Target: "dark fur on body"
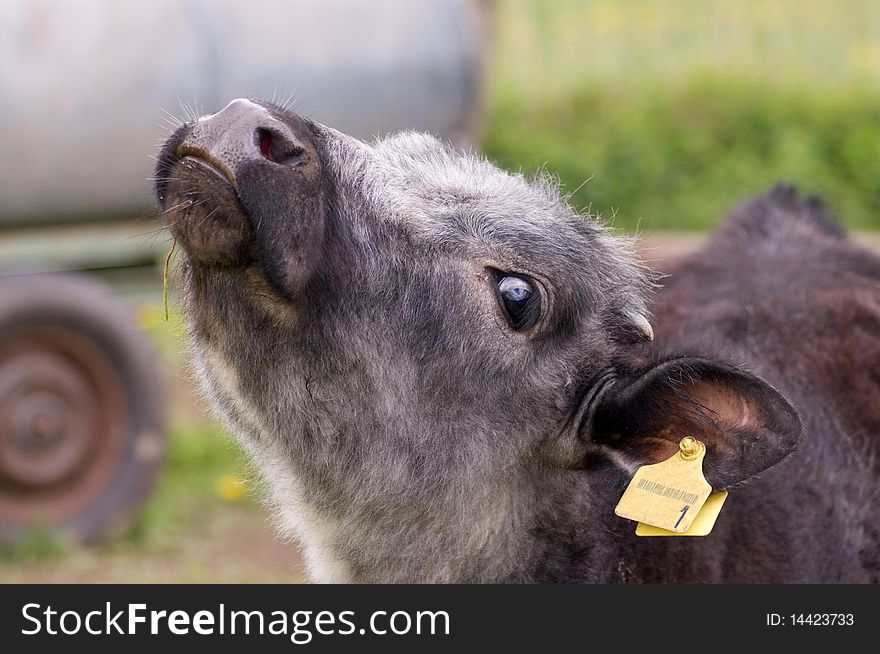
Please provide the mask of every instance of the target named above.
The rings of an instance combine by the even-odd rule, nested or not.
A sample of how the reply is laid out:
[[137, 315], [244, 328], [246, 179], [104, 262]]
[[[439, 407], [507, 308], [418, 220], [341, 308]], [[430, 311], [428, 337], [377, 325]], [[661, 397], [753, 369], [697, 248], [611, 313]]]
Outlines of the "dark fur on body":
[[[705, 248], [671, 265], [651, 305], [657, 337], [645, 353], [646, 358], [674, 352], [707, 353], [748, 369], [778, 389], [798, 408], [806, 434], [793, 454], [748, 483], [734, 488], [710, 538], [635, 538], [630, 524], [605, 520], [618, 547], [608, 549], [600, 565], [609, 572], [608, 581], [645, 582], [875, 582], [880, 580], [880, 303], [880, 259], [846, 240], [844, 232], [816, 198], [801, 200], [791, 186], [779, 185], [766, 195], [745, 202], [735, 210]], [[574, 547], [570, 559], [556, 557], [552, 546], [545, 560], [553, 562], [540, 578], [562, 580], [589, 576], [589, 571], [578, 565], [579, 549]], [[597, 522], [614, 507], [625, 486], [615, 469], [600, 459], [594, 465], [607, 478], [602, 496], [604, 505], [592, 519]], [[556, 536], [548, 525], [548, 540], [555, 543], [590, 540], [589, 531], [568, 531]], [[572, 511], [575, 525], [592, 508], [586, 504]]]
[[[282, 529], [301, 541], [313, 578], [327, 581], [872, 581], [877, 579], [876, 364], [878, 353], [878, 261], [843, 240], [818, 209], [781, 190], [740, 210], [705, 252], [680, 265], [653, 300], [657, 342], [643, 344], [648, 283], [631, 253], [596, 220], [572, 213], [548, 182], [528, 182], [422, 135], [402, 134], [369, 145], [267, 104], [238, 104], [230, 131], [262, 126], [300, 144], [306, 162], [286, 167], [257, 156], [211, 163], [228, 182], [199, 162], [199, 147], [208, 128], [190, 123], [172, 137], [159, 158], [157, 194], [185, 251], [180, 278], [197, 370], [214, 405], [254, 458]], [[707, 442], [706, 475], [713, 487], [734, 489], [711, 538], [637, 539], [631, 522], [614, 517], [614, 506], [636, 466], [668, 458], [686, 433]], [[545, 313], [538, 326], [526, 333], [511, 331], [499, 310], [489, 269], [531, 275], [545, 290]]]
[[795, 452], [787, 459], [732, 494], [717, 537], [730, 543], [714, 577], [718, 579], [783, 581], [876, 582], [880, 579], [880, 318], [880, 258], [846, 240], [843, 230], [816, 198], [799, 199], [793, 187], [780, 185], [767, 195], [745, 202], [732, 213], [707, 247], [672, 268], [652, 306], [657, 325], [657, 348], [710, 351], [745, 367], [780, 390], [799, 411], [807, 434]]

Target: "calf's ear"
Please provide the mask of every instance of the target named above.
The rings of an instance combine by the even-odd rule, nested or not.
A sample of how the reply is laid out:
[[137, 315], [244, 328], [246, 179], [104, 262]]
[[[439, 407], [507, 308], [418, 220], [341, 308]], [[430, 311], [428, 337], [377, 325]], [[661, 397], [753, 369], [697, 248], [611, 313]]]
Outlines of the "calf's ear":
[[799, 415], [783, 396], [759, 378], [726, 364], [696, 357], [684, 357], [669, 360], [619, 380], [601, 396], [589, 420], [587, 436], [632, 474], [639, 466], [661, 462], [677, 452], [680, 438], [691, 436], [703, 442], [707, 450], [703, 463], [704, 475], [714, 489], [723, 489], [743, 482], [780, 461], [794, 450], [803, 434], [803, 427]]

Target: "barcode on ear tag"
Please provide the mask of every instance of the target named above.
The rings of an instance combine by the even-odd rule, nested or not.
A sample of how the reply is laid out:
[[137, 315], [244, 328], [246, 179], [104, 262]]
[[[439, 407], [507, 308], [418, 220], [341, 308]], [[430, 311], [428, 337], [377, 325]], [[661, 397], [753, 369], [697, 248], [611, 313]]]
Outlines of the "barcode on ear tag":
[[710, 484], [705, 479], [702, 469], [702, 462], [706, 452], [703, 444], [690, 438], [684, 438], [680, 444], [680, 451], [670, 458], [660, 463], [639, 467], [615, 509], [616, 515], [678, 534], [688, 531], [712, 491]]

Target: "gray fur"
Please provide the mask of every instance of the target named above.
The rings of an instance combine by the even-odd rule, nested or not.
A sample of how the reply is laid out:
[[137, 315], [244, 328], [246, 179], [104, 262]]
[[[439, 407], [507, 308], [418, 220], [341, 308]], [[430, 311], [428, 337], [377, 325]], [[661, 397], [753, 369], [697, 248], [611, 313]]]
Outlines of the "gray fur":
[[[598, 400], [637, 364], [622, 366], [623, 357], [640, 361], [649, 279], [631, 254], [629, 241], [613, 235], [597, 218], [578, 215], [565, 204], [549, 176], [534, 180], [501, 171], [477, 155], [454, 150], [430, 136], [405, 132], [368, 144], [307, 121], [322, 166], [320, 195], [328, 216], [316, 271], [304, 288], [289, 296], [271, 282], [264, 254], [237, 265], [200, 265], [189, 249], [180, 266], [179, 279], [197, 373], [213, 405], [247, 449], [267, 483], [267, 495], [280, 529], [301, 542], [312, 578], [318, 581], [449, 582], [565, 580], [621, 581], [652, 576], [635, 574], [626, 554], [625, 522], [611, 516], [608, 497], [617, 497], [636, 464], [632, 453], [592, 442], [585, 423]], [[505, 323], [485, 267], [531, 275], [545, 286], [552, 306], [535, 333], [515, 333]], [[245, 206], [250, 219], [241, 234], [269, 229], [273, 208], [260, 207], [258, 197]], [[718, 577], [719, 573], [672, 568], [665, 575], [680, 580]], [[290, 121], [280, 110], [264, 104], [266, 111]]]

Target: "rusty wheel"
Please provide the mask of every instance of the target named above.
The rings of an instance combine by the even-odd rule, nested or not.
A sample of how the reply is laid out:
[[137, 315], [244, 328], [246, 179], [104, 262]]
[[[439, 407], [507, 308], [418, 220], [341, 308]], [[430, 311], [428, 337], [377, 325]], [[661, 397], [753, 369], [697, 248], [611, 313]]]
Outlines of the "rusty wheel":
[[162, 461], [165, 447], [165, 432], [159, 381], [152, 353], [144, 337], [114, 299], [97, 282], [71, 275], [14, 276], [0, 280], [0, 542], [13, 540], [30, 528], [56, 529], [79, 541], [95, 540], [124, 528], [147, 498]]

